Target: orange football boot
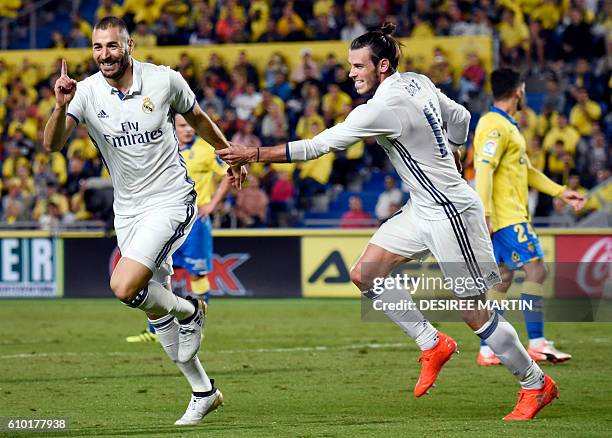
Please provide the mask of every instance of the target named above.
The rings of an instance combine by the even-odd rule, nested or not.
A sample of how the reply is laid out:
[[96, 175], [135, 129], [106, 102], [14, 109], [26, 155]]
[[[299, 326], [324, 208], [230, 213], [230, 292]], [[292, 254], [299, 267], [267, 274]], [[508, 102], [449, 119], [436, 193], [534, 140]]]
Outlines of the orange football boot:
[[419, 359], [422, 366], [420, 375], [414, 390], [415, 397], [419, 397], [426, 393], [429, 388], [434, 384], [444, 364], [451, 359], [452, 354], [457, 351], [457, 343], [447, 335], [441, 332], [438, 332], [439, 341], [433, 348], [423, 351]]
[[498, 357], [494, 354], [489, 355], [485, 355], [480, 352], [479, 353], [477, 357], [477, 364], [480, 366], [490, 366], [501, 365], [501, 362]]
[[502, 419], [506, 420], [532, 420], [542, 408], [551, 403], [559, 395], [559, 391], [555, 381], [547, 375], [545, 374], [544, 386], [540, 389], [531, 390], [523, 389], [519, 392], [519, 398], [518, 402], [511, 413], [507, 415]]

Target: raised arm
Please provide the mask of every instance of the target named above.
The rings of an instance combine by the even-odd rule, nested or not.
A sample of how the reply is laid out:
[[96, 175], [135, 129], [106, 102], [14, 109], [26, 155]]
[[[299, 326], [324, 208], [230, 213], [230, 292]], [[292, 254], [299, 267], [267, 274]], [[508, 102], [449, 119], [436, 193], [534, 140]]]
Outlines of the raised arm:
[[77, 82], [68, 77], [66, 61], [62, 59], [61, 74], [55, 84], [54, 88], [56, 99], [56, 105], [44, 129], [43, 146], [47, 151], [58, 151], [62, 149], [77, 124], [75, 120], [71, 117], [67, 117], [67, 107], [74, 97], [77, 89]]

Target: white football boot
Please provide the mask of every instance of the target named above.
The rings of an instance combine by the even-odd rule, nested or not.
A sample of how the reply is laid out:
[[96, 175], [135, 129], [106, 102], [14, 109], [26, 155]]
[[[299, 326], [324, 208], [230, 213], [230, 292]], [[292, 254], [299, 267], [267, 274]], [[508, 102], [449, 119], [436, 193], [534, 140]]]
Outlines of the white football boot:
[[212, 389], [200, 397], [193, 395], [192, 396], [186, 411], [183, 416], [174, 423], [176, 425], [196, 425], [209, 413], [213, 411], [223, 404], [223, 395], [214, 385], [214, 379], [211, 379]]

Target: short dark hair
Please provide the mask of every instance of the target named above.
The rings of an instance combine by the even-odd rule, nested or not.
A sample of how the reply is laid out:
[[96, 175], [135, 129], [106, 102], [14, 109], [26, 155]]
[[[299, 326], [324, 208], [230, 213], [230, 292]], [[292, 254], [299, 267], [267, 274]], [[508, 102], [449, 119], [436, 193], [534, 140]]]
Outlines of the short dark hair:
[[491, 84], [493, 96], [495, 100], [502, 100], [511, 96], [512, 94], [523, 82], [521, 74], [517, 71], [510, 68], [502, 68], [493, 71], [491, 75]]
[[112, 16], [106, 16], [97, 22], [94, 26], [93, 30], [105, 30], [109, 28], [115, 28], [119, 29], [121, 33], [125, 33], [129, 39], [129, 33], [127, 25], [123, 19], [118, 17]]
[[401, 43], [390, 35], [395, 31], [396, 25], [390, 22], [386, 22], [380, 29], [367, 32], [353, 40], [350, 47], [351, 50], [357, 50], [368, 46], [371, 50], [371, 59], [375, 66], [383, 59], [388, 59], [393, 70], [397, 69], [399, 63], [399, 59], [401, 55]]

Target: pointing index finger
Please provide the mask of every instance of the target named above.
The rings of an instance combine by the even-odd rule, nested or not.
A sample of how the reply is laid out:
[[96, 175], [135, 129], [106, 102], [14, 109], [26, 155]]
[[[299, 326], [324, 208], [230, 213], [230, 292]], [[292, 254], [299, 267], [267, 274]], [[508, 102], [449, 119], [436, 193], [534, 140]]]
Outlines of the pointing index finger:
[[61, 68], [61, 76], [67, 76], [67, 64], [65, 59], [62, 59]]

